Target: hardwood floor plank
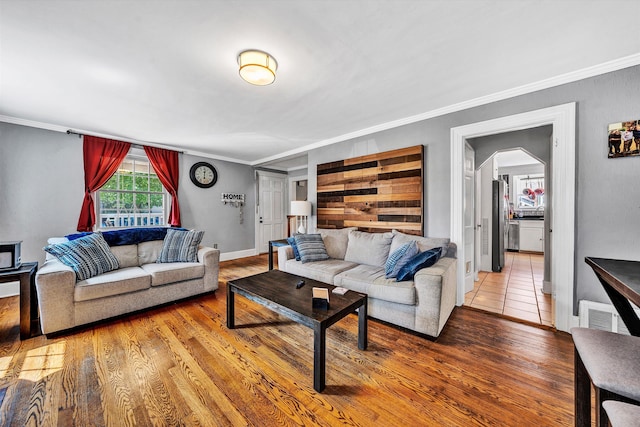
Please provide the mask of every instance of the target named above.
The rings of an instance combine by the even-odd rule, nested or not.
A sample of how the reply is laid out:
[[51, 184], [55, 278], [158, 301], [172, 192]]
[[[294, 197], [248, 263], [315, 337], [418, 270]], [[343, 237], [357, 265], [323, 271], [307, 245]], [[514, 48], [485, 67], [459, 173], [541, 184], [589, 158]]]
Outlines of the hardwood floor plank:
[[95, 331], [92, 329], [80, 332], [76, 340], [67, 340], [75, 343], [73, 358], [75, 364], [70, 370], [75, 370], [76, 374], [76, 380], [71, 386], [73, 387], [71, 392], [75, 392], [77, 405], [74, 409], [73, 425], [80, 425], [83, 423], [93, 426], [100, 427], [105, 426], [105, 420], [102, 409], [100, 384], [96, 366], [96, 357], [93, 343]]
[[113, 340], [109, 331], [102, 327], [94, 337], [94, 351], [96, 355], [96, 369], [105, 424], [110, 426], [114, 425], [133, 426], [140, 422], [135, 417], [132, 393], [128, 383], [128, 372], [122, 365], [127, 362], [122, 351]]
[[256, 393], [260, 393], [272, 403], [277, 419], [290, 418], [296, 425], [304, 425], [314, 421], [315, 416], [313, 412], [306, 410], [284, 384], [275, 380], [282, 378], [270, 364], [262, 364], [258, 365], [251, 359], [244, 356], [244, 354], [251, 354], [251, 349], [247, 347], [241, 352], [237, 348], [226, 343], [210, 339], [209, 327], [210, 319], [202, 314], [198, 315], [192, 312], [190, 317], [195, 321], [190, 324], [199, 334], [199, 340], [209, 348], [216, 350], [216, 354], [223, 358], [226, 363], [234, 367], [244, 378], [244, 382]]
[[569, 335], [520, 323], [470, 309], [456, 308], [438, 340], [434, 342], [375, 320], [370, 321], [368, 350], [357, 349], [357, 315], [350, 315], [327, 329], [326, 390], [318, 394], [313, 388], [313, 331], [242, 297], [236, 297], [236, 330], [226, 328], [226, 280], [266, 271], [267, 255], [221, 262], [220, 289], [215, 293], [179, 302], [74, 331], [52, 338], [40, 337], [19, 341], [17, 297], [0, 299], [0, 425], [149, 426], [163, 425], [206, 426], [373, 426], [568, 426], [573, 424], [573, 345]]
[[[149, 344], [149, 337], [145, 337], [145, 329], [140, 322], [133, 319], [124, 330], [125, 334], [121, 335], [125, 352], [125, 358], [129, 361], [128, 366], [136, 381], [136, 388], [141, 396], [141, 402], [146, 409], [145, 414], [150, 418], [152, 425], [179, 425], [177, 410], [169, 398], [169, 392], [162, 381], [154, 358], [148, 355], [145, 347]], [[136, 322], [136, 328], [133, 327], [132, 322]], [[147, 338], [143, 342], [140, 338]], [[162, 361], [167, 359], [158, 359]]]
[[[193, 355], [179, 340], [175, 333], [164, 322], [157, 325], [157, 330], [172, 352], [171, 356], [175, 362], [175, 367], [170, 369], [170, 373], [175, 379], [181, 393], [188, 397], [187, 401], [193, 412], [201, 418], [202, 425], [245, 425], [249, 424], [242, 414], [237, 409], [234, 405], [229, 402], [227, 397], [210, 377], [200, 366], [197, 359]], [[202, 407], [209, 409], [200, 416]], [[216, 417], [211, 412], [216, 412], [224, 417]], [[193, 338], [189, 335], [188, 339]]]

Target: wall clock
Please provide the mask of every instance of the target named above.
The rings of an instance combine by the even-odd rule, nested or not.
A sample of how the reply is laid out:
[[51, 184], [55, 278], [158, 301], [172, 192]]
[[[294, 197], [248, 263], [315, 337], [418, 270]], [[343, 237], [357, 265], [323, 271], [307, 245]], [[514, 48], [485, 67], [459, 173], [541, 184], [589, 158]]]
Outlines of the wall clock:
[[191, 167], [190, 172], [190, 178], [193, 183], [197, 186], [201, 188], [209, 188], [216, 184], [218, 178], [218, 174], [215, 168], [210, 164], [206, 162], [197, 162]]

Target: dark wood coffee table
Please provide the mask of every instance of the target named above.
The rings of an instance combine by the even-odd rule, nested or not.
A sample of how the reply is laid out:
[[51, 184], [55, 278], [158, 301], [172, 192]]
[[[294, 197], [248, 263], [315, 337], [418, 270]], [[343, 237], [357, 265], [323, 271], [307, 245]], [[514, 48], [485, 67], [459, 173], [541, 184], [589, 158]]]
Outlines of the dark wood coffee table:
[[[345, 295], [330, 293], [330, 303], [328, 309], [312, 308], [312, 287], [320, 287], [332, 290], [335, 286], [330, 285], [277, 270], [272, 270], [267, 272], [227, 282], [227, 326], [231, 329], [235, 328], [235, 318], [234, 295], [239, 294], [245, 297], [312, 329], [314, 333], [314, 389], [321, 393], [325, 387], [326, 341], [326, 329], [357, 309], [358, 313], [358, 348], [364, 351], [367, 347], [367, 295], [352, 291], [348, 291]], [[297, 290], [296, 283], [301, 279], [305, 280], [305, 285]]]

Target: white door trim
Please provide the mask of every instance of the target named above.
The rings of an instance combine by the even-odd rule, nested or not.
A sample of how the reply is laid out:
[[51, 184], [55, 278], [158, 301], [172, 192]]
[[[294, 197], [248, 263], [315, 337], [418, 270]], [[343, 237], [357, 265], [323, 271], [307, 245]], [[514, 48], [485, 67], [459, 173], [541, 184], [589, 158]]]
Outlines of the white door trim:
[[[458, 245], [458, 260], [465, 259], [464, 248], [464, 150], [466, 139], [526, 129], [551, 124], [553, 128], [552, 158], [553, 202], [553, 210], [550, 214], [551, 244], [553, 256], [551, 261], [553, 296], [555, 303], [555, 326], [559, 330], [568, 332], [572, 325], [573, 301], [574, 297], [575, 201], [575, 102], [458, 127], [451, 128], [451, 240]], [[464, 263], [458, 262], [457, 281], [457, 306], [464, 304]]]
[[[465, 164], [468, 156], [470, 160], [470, 165], [464, 165], [465, 181], [468, 176], [471, 180], [471, 188], [466, 188], [464, 196], [466, 200], [465, 205], [467, 210], [471, 212], [471, 224], [466, 224], [467, 230], [464, 234], [474, 240], [473, 242], [465, 242], [465, 244], [472, 243], [473, 250], [473, 254], [467, 254], [463, 251], [468, 258], [463, 259], [463, 263], [470, 263], [470, 267], [468, 271], [465, 265], [465, 284], [464, 291], [465, 293], [473, 290], [476, 277], [475, 251], [476, 209], [476, 204], [475, 193], [476, 189], [475, 176], [476, 172], [475, 165], [475, 151], [473, 147], [465, 141]], [[464, 217], [469, 212], [465, 212]]]
[[[262, 170], [255, 170], [255, 193], [256, 200], [254, 224], [254, 251], [257, 256], [260, 252], [260, 206], [261, 200], [260, 187], [260, 175], [273, 178], [282, 179], [284, 183], [287, 183], [287, 175], [285, 174], [276, 173]], [[288, 185], [283, 185], [284, 189], [283, 202], [289, 199], [288, 190]], [[282, 208], [283, 209], [282, 216], [286, 218], [287, 210], [284, 202]]]

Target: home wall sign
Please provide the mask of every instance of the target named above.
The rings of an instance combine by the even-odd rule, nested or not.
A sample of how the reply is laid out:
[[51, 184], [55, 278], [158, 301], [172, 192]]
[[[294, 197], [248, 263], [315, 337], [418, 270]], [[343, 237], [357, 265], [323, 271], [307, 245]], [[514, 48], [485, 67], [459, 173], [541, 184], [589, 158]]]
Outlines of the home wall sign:
[[245, 203], [245, 194], [235, 193], [221, 193], [221, 202], [225, 205], [231, 205], [232, 207], [239, 208], [239, 223], [243, 225], [243, 207]]
[[424, 147], [420, 145], [411, 147], [317, 165], [317, 228], [336, 228], [355, 227], [362, 231], [375, 232], [383, 232], [395, 229], [408, 234], [423, 235], [423, 161]]
[[225, 205], [229, 203], [237, 207], [238, 205], [240, 206], [244, 205], [245, 199], [245, 194], [231, 193], [222, 193], [221, 196], [221, 200]]

